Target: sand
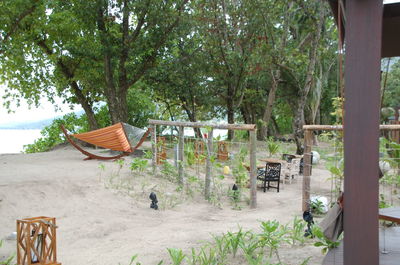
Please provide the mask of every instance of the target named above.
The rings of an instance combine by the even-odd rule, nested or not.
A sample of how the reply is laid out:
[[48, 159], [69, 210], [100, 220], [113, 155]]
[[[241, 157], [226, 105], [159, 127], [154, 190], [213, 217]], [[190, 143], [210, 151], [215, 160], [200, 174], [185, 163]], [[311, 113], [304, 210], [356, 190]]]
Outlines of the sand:
[[[221, 202], [220, 207], [205, 201], [195, 189], [193, 197], [175, 191], [176, 185], [165, 179], [162, 174], [153, 177], [150, 173], [132, 173], [127, 164], [119, 171], [119, 166], [113, 161], [103, 162], [95, 160], [83, 161], [83, 155], [69, 146], [63, 146], [49, 152], [32, 154], [0, 154], [0, 239], [4, 239], [16, 230], [16, 220], [26, 217], [39, 216], [49, 216], [58, 218], [57, 243], [58, 261], [65, 265], [81, 265], [86, 264], [106, 265], [128, 264], [131, 256], [137, 253], [142, 264], [157, 264], [161, 259], [168, 260], [167, 248], [180, 248], [187, 252], [193, 247], [199, 247], [216, 235], [229, 231], [237, 231], [239, 226], [256, 232], [260, 231], [260, 221], [277, 220], [282, 223], [288, 223], [296, 216], [301, 216], [301, 192], [302, 176], [296, 178], [293, 183], [285, 185], [279, 194], [273, 190], [266, 192], [258, 191], [258, 209], [250, 209], [244, 203], [241, 210], [235, 210], [227, 200]], [[323, 257], [320, 249], [307, 244], [303, 247], [284, 246], [280, 251], [283, 261], [288, 264], [300, 264], [302, 260], [311, 256], [310, 264], [321, 264]], [[330, 188], [329, 175], [322, 164], [313, 167], [312, 193], [328, 196]], [[5, 244], [0, 250], [0, 259], [16, 251], [16, 240], [5, 240]], [[148, 197], [151, 190], [155, 190], [159, 195], [161, 210], [156, 211], [149, 208], [150, 204]], [[234, 181], [227, 177], [223, 183], [229, 185]], [[132, 158], [125, 158], [129, 164]]]

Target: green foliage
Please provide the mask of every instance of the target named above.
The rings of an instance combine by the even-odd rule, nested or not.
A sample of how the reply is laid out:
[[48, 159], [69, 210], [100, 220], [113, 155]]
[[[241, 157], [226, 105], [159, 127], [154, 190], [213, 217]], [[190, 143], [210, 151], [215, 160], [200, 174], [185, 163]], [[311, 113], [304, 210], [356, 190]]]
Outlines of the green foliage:
[[326, 254], [325, 253], [330, 249], [335, 248], [339, 245], [340, 242], [339, 241], [335, 242], [331, 241], [325, 237], [319, 226], [315, 225], [312, 228], [312, 233], [317, 240], [318, 241], [314, 243], [314, 246], [318, 247], [322, 247], [322, 253]]
[[301, 219], [296, 216], [293, 220], [292, 222], [292, 226], [289, 228], [288, 229], [288, 234], [289, 242], [291, 245], [295, 245], [297, 241], [300, 245], [304, 245], [304, 242], [305, 244], [307, 238], [305, 237], [304, 236], [304, 232], [306, 227], [306, 223]]
[[269, 137], [267, 141], [267, 147], [269, 152], [269, 156], [271, 157], [278, 153], [278, 152], [280, 148], [280, 146], [278, 142], [274, 141], [273, 137]]
[[262, 232], [260, 235], [261, 239], [260, 240], [260, 244], [263, 246], [267, 246], [270, 250], [269, 257], [271, 257], [274, 252], [276, 256], [280, 262], [280, 258], [278, 253], [278, 249], [281, 243], [286, 242], [288, 239], [284, 236], [287, 232], [287, 228], [283, 226], [280, 225], [278, 221], [274, 220], [275, 221], [266, 221], [261, 223]]
[[62, 118], [56, 119], [48, 126], [45, 127], [41, 132], [42, 137], [36, 140], [35, 140], [33, 144], [29, 144], [24, 146], [24, 152], [28, 153], [43, 152], [48, 151], [58, 144], [62, 143], [66, 140], [60, 128], [60, 125], [65, 125], [66, 129], [73, 133], [79, 133], [85, 131], [87, 128], [87, 123], [86, 119], [82, 116], [78, 117], [73, 113], [63, 116]]
[[163, 177], [167, 179], [172, 182], [176, 183], [178, 182], [178, 178], [177, 169], [172, 165], [166, 161], [165, 161], [162, 166], [161, 172]]
[[332, 103], [334, 110], [335, 111], [331, 112], [331, 115], [335, 117], [337, 123], [341, 124], [343, 117], [343, 109], [344, 99], [340, 97], [336, 97], [332, 98]]
[[194, 149], [194, 144], [190, 142], [191, 143], [186, 143], [184, 146], [184, 148], [185, 162], [190, 166], [194, 165], [196, 161], [196, 159]]
[[[243, 259], [247, 262], [242, 264], [257, 265], [279, 265], [283, 264], [280, 260], [278, 252], [285, 242], [294, 245], [297, 241], [303, 245], [306, 241], [311, 239], [303, 236], [304, 224], [300, 224], [301, 220], [296, 217], [293, 221], [291, 227], [287, 225], [285, 226], [281, 225], [276, 221], [267, 221], [261, 223], [262, 233], [256, 233], [250, 230], [245, 231], [241, 228], [236, 232], [228, 232], [219, 236], [213, 235], [213, 240], [200, 246], [198, 250], [191, 248], [190, 254], [186, 254], [180, 249], [167, 248], [169, 255], [172, 264], [207, 265], [230, 265], [232, 260], [239, 260]], [[316, 246], [329, 245], [329, 247], [335, 247], [334, 243], [326, 241], [318, 228], [313, 228], [318, 236], [322, 236], [315, 244]], [[309, 263], [311, 256], [300, 262], [299, 265], [305, 265]], [[271, 256], [274, 252], [279, 263], [273, 262]], [[265, 253], [266, 248], [270, 253], [267, 257]], [[136, 259], [137, 255], [133, 257]]]
[[181, 262], [185, 259], [186, 255], [184, 255], [182, 250], [178, 249], [168, 248], [168, 251], [171, 259], [173, 263], [173, 265], [179, 265], [183, 263]]
[[130, 166], [131, 171], [136, 172], [143, 172], [146, 168], [148, 164], [148, 160], [139, 158], [134, 158], [131, 163]]
[[386, 199], [384, 194], [380, 194], [379, 207], [380, 208], [387, 208], [393, 206], [389, 203], [388, 203]]
[[325, 213], [324, 206], [323, 202], [317, 199], [318, 200], [315, 200], [311, 201], [310, 205], [311, 211], [314, 215], [321, 215]]
[[235, 183], [241, 188], [245, 187], [249, 178], [247, 170], [245, 166], [245, 157], [246, 159], [248, 153], [248, 149], [245, 147], [241, 147], [239, 151], [234, 157], [232, 169], [232, 173], [235, 179]]

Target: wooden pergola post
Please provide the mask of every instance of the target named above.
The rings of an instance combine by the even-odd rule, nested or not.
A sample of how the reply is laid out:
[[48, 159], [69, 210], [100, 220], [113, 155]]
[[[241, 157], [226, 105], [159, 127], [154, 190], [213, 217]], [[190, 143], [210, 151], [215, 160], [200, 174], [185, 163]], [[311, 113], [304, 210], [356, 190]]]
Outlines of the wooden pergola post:
[[311, 170], [312, 164], [311, 157], [311, 153], [313, 138], [313, 131], [309, 130], [305, 130], [304, 135], [304, 146], [303, 167], [303, 173], [302, 194], [302, 211], [310, 211], [310, 188], [311, 190], [310, 184]]
[[383, 4], [383, 0], [352, 0], [346, 2], [346, 33], [345, 84], [344, 123], [344, 205], [345, 209], [344, 220], [344, 264], [352, 265], [379, 264], [379, 233], [378, 210], [379, 194], [378, 169], [379, 135], [381, 48]]
[[184, 182], [184, 172], [183, 168], [184, 158], [184, 128], [183, 126], [179, 126], [179, 133], [178, 152], [178, 179], [180, 184], [182, 185]]
[[257, 206], [257, 177], [256, 156], [256, 150], [257, 152], [256, 143], [256, 129], [250, 131], [250, 144], [249, 142], [250, 148], [250, 208], [256, 208]]
[[213, 129], [212, 129], [208, 132], [207, 145], [207, 149], [206, 168], [205, 187], [205, 199], [209, 200], [210, 199], [211, 191], [212, 168], [212, 165], [211, 158], [213, 154]]
[[152, 125], [150, 125], [152, 129], [151, 132], [151, 137], [152, 155], [152, 166], [153, 174], [157, 173], [156, 172], [157, 162], [157, 147], [156, 130], [156, 125], [154, 124]]

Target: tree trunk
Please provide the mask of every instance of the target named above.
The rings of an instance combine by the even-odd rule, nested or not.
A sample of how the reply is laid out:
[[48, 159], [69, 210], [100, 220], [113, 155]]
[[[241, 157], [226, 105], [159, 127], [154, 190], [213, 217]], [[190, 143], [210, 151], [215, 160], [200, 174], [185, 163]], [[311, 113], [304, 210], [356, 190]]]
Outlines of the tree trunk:
[[[227, 115], [228, 123], [230, 124], [234, 124], [235, 120], [234, 119], [233, 99], [234, 98], [228, 97], [227, 102]], [[234, 132], [233, 130], [229, 130], [228, 133], [228, 140], [232, 140], [234, 137]]]
[[[186, 113], [190, 122], [197, 122], [197, 117], [196, 112], [194, 108], [193, 107], [191, 111], [190, 109], [186, 104], [182, 104], [182, 106]], [[202, 136], [200, 128], [194, 128], [195, 133], [197, 138], [202, 138]], [[185, 102], [185, 100], [181, 99], [182, 102]]]
[[275, 100], [276, 96], [276, 92], [278, 88], [280, 80], [280, 76], [281, 74], [280, 70], [276, 70], [276, 72], [272, 70], [271, 69], [272, 85], [269, 91], [268, 96], [266, 107], [265, 107], [262, 119], [263, 122], [260, 131], [260, 136], [262, 140], [263, 140], [267, 139], [268, 135], [268, 127], [272, 114], [273, 107]]
[[117, 96], [116, 93], [106, 93], [107, 102], [109, 107], [109, 111], [112, 124], [114, 124], [120, 122], [124, 122], [129, 123], [128, 111], [127, 102], [127, 91], [122, 89], [118, 89], [120, 91]]
[[296, 146], [296, 154], [302, 154], [304, 150], [303, 151], [302, 143], [304, 119], [304, 111], [307, 100], [307, 97], [312, 86], [318, 53], [318, 46], [321, 36], [322, 28], [324, 24], [325, 20], [325, 11], [322, 6], [319, 15], [317, 27], [313, 40], [310, 52], [310, 58], [307, 70], [306, 78], [304, 87], [300, 91], [300, 97], [297, 103], [295, 114], [293, 121], [293, 125], [294, 135]]
[[84, 96], [78, 85], [76, 81], [72, 81], [71, 83], [70, 81], [70, 86], [74, 92], [75, 95], [78, 101], [82, 107], [83, 108], [88, 120], [89, 129], [91, 130], [95, 130], [99, 128], [92, 106], [91, 102], [89, 101], [87, 97]]

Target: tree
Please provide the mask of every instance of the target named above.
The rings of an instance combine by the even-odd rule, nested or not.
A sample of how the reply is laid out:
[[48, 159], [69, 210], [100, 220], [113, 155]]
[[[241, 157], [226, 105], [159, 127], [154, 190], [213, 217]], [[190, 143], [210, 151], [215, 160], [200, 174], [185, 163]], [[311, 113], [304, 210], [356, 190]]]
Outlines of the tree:
[[187, 0], [165, 1], [150, 0], [134, 1], [101, 0], [93, 1], [57, 1], [41, 0], [39, 6], [32, 14], [32, 18], [19, 28], [2, 58], [5, 62], [1, 74], [7, 81], [13, 93], [9, 91], [8, 96], [24, 97], [37, 103], [39, 98], [46, 95], [51, 101], [55, 95], [60, 95], [69, 103], [80, 102], [93, 126], [96, 127], [93, 108], [95, 102], [106, 99], [112, 123], [121, 121], [128, 122], [128, 107], [127, 100], [128, 90], [134, 86], [157, 62], [157, 58], [163, 53], [166, 46], [175, 35], [174, 31], [185, 11]]
[[[198, 29], [204, 40], [204, 48], [208, 57], [206, 59], [210, 80], [209, 84], [211, 85], [217, 97], [219, 97], [225, 106], [227, 119], [228, 123], [235, 123], [235, 113], [239, 110], [243, 100], [247, 73], [250, 69], [250, 59], [253, 51], [257, 44], [257, 29], [256, 22], [253, 18], [253, 6], [250, 2], [244, 1], [235, 1], [214, 0], [210, 1], [199, 1], [197, 8]], [[233, 139], [233, 131], [229, 131], [228, 135], [229, 139]]]

